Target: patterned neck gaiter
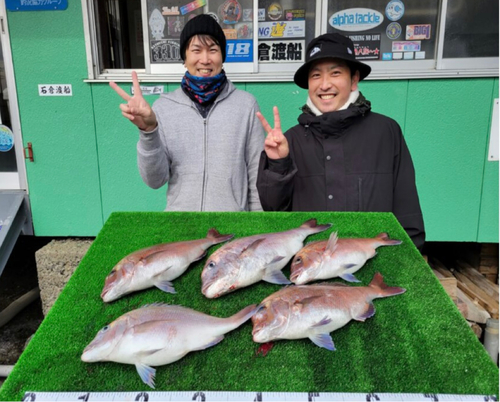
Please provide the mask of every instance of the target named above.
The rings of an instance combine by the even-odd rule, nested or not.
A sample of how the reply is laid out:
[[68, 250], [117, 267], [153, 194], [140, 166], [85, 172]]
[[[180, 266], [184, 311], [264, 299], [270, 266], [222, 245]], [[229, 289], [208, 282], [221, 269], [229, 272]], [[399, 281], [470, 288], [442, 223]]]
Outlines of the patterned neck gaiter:
[[193, 101], [203, 105], [214, 101], [224, 86], [227, 80], [227, 79], [224, 69], [218, 75], [211, 77], [206, 77], [192, 76], [187, 70], [181, 82], [181, 86]]

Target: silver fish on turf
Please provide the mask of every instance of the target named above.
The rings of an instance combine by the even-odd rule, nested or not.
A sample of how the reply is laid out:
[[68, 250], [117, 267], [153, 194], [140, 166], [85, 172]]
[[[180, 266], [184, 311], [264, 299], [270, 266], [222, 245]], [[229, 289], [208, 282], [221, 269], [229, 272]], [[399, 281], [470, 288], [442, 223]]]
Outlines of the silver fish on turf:
[[225, 334], [235, 329], [248, 320], [256, 312], [256, 305], [249, 306], [229, 318], [218, 318], [185, 307], [161, 304], [153, 304], [128, 312], [100, 330], [94, 339], [84, 350], [80, 360], [87, 362], [111, 361], [115, 362], [135, 365], [137, 371], [143, 382], [153, 388], [156, 370], [150, 366], [161, 366], [177, 361], [190, 352], [202, 350], [215, 345], [223, 340]]
[[264, 343], [279, 339], [297, 339], [308, 338], [318, 346], [332, 351], [336, 349], [329, 333], [342, 327], [352, 320], [363, 321], [375, 315], [375, 308], [372, 302], [373, 299], [397, 295], [407, 291], [400, 287], [390, 287], [385, 284], [381, 274], [377, 273], [369, 285], [364, 287], [354, 287], [339, 283], [291, 286], [282, 289], [266, 298], [259, 306], [259, 311], [252, 317], [253, 327], [252, 335], [255, 342]]
[[261, 280], [276, 284], [287, 284], [291, 283], [280, 270], [286, 265], [296, 252], [300, 250], [306, 237], [312, 234], [321, 232], [328, 229], [332, 224], [317, 225], [316, 218], [307, 221], [298, 228], [282, 232], [255, 235], [234, 240], [214, 252], [207, 260], [202, 273], [202, 293], [208, 298], [215, 298], [243, 287], [248, 286]]
[[313, 242], [306, 245], [298, 252], [292, 261], [290, 279], [294, 283], [299, 285], [317, 280], [321, 280], [339, 277], [349, 282], [360, 282], [353, 274], [359, 270], [365, 263], [368, 259], [372, 258], [377, 254], [376, 249], [381, 246], [401, 245], [401, 240], [391, 240], [386, 233], [381, 233], [374, 238], [338, 238], [337, 233], [335, 232], [330, 235], [329, 240]]
[[208, 231], [206, 238], [195, 240], [160, 244], [133, 252], [125, 257], [115, 266], [107, 277], [101, 296], [104, 302], [111, 302], [126, 294], [154, 286], [168, 293], [176, 293], [171, 281], [183, 274], [191, 263], [205, 257], [207, 249], [213, 245], [230, 240], [234, 235], [222, 235], [213, 228]]

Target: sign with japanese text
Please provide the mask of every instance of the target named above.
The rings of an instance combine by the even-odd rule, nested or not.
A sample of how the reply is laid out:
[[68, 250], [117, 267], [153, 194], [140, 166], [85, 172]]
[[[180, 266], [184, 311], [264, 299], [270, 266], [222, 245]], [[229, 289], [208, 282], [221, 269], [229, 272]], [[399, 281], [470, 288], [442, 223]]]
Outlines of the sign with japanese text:
[[67, 9], [68, 5], [68, 0], [6, 0], [5, 2], [7, 10], [12, 11], [28, 11], [51, 10], [63, 10]]
[[258, 49], [258, 57], [259, 63], [275, 63], [304, 62], [305, 44], [304, 40], [289, 41], [285, 40], [278, 41], [265, 41], [259, 42]]
[[72, 84], [39, 84], [38, 87], [39, 92], [39, 96], [72, 96]]

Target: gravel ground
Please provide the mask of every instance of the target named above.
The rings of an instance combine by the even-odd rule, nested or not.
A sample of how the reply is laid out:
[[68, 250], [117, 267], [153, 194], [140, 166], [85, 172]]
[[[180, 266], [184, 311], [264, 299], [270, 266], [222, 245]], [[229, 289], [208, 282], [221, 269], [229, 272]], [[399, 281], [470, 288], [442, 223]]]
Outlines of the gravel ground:
[[[3, 272], [0, 276], [0, 311], [4, 310], [11, 303], [32, 289], [38, 286], [37, 272], [35, 258], [35, 252], [51, 241], [51, 238], [28, 236], [20, 236], [14, 248]], [[0, 365], [14, 365], [17, 361], [23, 350], [28, 339], [33, 335], [44, 318], [40, 299], [37, 299], [19, 313], [9, 322], [0, 328]], [[0, 386], [5, 379], [0, 378]]]

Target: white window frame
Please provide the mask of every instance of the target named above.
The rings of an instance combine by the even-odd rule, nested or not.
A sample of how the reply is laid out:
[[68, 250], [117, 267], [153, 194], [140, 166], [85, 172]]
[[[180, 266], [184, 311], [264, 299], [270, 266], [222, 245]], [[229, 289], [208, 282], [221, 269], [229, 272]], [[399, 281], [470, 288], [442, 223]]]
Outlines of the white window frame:
[[[438, 34], [436, 58], [431, 60], [385, 61], [365, 62], [372, 67], [372, 71], [366, 80], [450, 78], [465, 77], [499, 77], [499, 57], [483, 58], [461, 58], [457, 59], [443, 58], [445, 24], [448, 0], [440, 0], [440, 7], [437, 30]], [[227, 63], [223, 66], [233, 82], [293, 82], [293, 75], [301, 63], [258, 63], [258, 0], [253, 0], [254, 5], [253, 56], [253, 63]], [[96, 35], [96, 27], [92, 0], [82, 0], [83, 20], [87, 58], [88, 76], [87, 82], [104, 82], [108, 81], [127, 82], [131, 80], [131, 69], [110, 69], [102, 73], [98, 73], [99, 63], [98, 56], [99, 52]], [[151, 64], [149, 58], [149, 35], [147, 21], [143, 18], [145, 69], [134, 69], [142, 82], [172, 82], [179, 83], [185, 72], [184, 66], [180, 63], [159, 65]], [[326, 0], [315, 0], [317, 13], [315, 19], [315, 31], [318, 35], [327, 32], [328, 16], [328, 4]], [[144, 16], [148, 13], [146, 0], [141, 0], [141, 10]]]

